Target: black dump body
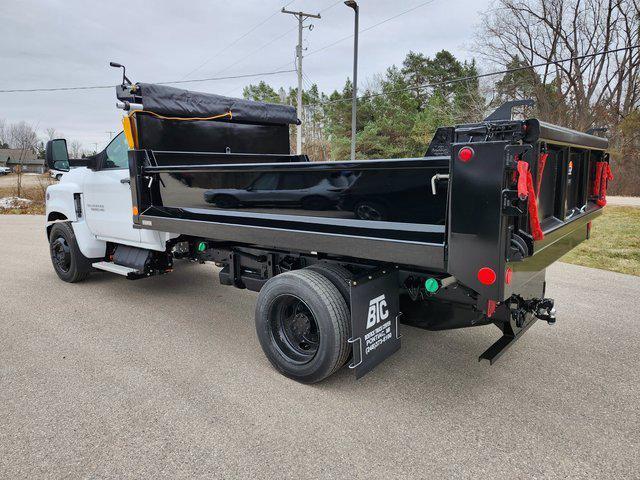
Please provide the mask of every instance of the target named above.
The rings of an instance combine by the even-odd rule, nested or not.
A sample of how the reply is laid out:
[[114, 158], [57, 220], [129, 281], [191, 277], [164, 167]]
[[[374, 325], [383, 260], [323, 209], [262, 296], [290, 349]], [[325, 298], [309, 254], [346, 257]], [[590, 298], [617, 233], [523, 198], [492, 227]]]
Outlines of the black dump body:
[[[136, 133], [130, 157], [135, 224], [141, 228], [160, 230], [228, 244], [378, 265], [395, 265], [402, 270], [445, 278], [451, 276], [475, 294], [484, 312], [491, 309], [490, 302], [500, 302], [533, 287], [539, 297], [544, 294], [544, 269], [587, 237], [591, 220], [602, 212], [593, 191], [598, 162], [608, 162], [607, 140], [532, 119], [522, 121], [496, 120], [439, 129], [424, 158], [313, 162], [306, 157], [289, 154], [289, 126], [297, 122], [293, 108], [232, 99], [142, 84], [133, 92], [119, 96], [159, 115], [142, 112], [133, 113]], [[525, 200], [517, 195], [523, 193], [519, 175], [525, 175], [529, 170], [534, 188]], [[231, 110], [233, 116], [212, 120], [198, 120], [189, 118], [218, 115]], [[490, 269], [496, 276], [490, 284], [483, 283], [482, 269]], [[530, 209], [530, 202], [536, 202], [540, 232]]]

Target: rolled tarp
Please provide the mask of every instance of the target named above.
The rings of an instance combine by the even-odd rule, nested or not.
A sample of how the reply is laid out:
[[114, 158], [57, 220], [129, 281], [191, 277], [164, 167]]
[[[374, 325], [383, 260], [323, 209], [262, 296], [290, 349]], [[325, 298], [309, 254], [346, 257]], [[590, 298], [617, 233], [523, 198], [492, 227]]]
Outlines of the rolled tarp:
[[298, 120], [295, 108], [291, 106], [259, 102], [223, 96], [215, 94], [196, 92], [163, 85], [143, 83], [137, 83], [135, 94], [141, 96], [144, 109], [160, 115], [189, 118], [194, 117], [210, 117], [231, 111], [233, 122], [256, 124], [296, 124]]

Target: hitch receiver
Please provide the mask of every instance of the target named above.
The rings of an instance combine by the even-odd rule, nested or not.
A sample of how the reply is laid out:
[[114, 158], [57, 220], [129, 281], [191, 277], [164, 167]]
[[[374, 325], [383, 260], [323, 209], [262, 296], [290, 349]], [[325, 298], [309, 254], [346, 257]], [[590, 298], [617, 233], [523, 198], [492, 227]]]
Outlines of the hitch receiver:
[[524, 300], [519, 296], [515, 295], [505, 302], [509, 310], [509, 321], [503, 323], [499, 325], [503, 333], [502, 337], [498, 340], [479, 356], [478, 360], [480, 361], [484, 359], [489, 361], [491, 365], [528, 330], [538, 319], [545, 321], [550, 325], [554, 325], [556, 321], [554, 303], [554, 299], [544, 298], [535, 298], [528, 300]]

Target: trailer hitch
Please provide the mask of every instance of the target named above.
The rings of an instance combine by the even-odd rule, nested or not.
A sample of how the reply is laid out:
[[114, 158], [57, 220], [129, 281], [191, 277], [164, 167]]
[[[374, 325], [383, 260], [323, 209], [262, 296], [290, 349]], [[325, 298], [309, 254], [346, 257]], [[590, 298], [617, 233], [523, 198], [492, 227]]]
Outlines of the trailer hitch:
[[506, 303], [509, 308], [512, 317], [515, 321], [517, 327], [522, 328], [526, 321], [527, 314], [531, 314], [538, 319], [545, 321], [550, 325], [556, 324], [556, 320], [554, 304], [554, 300], [549, 298], [544, 298], [540, 299], [536, 298], [525, 300], [517, 294], [508, 299]]
[[505, 304], [509, 310], [509, 317], [505, 322], [495, 324], [502, 330], [503, 335], [498, 340], [479, 356], [478, 361], [487, 360], [492, 364], [528, 330], [538, 319], [546, 321], [550, 324], [554, 324], [556, 320], [555, 317], [554, 300], [547, 298], [537, 298], [525, 300], [518, 295], [514, 295], [505, 302]]

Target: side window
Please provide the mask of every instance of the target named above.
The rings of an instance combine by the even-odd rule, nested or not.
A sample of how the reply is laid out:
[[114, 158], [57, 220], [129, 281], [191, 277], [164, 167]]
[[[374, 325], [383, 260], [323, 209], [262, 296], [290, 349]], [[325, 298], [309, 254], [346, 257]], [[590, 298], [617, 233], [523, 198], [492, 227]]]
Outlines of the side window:
[[103, 168], [110, 169], [119, 169], [128, 168], [128, 147], [124, 133], [123, 131], [112, 140], [106, 148], [106, 159]]
[[279, 174], [269, 173], [261, 175], [253, 184], [252, 187], [253, 190], [275, 190], [277, 187], [279, 176]]

